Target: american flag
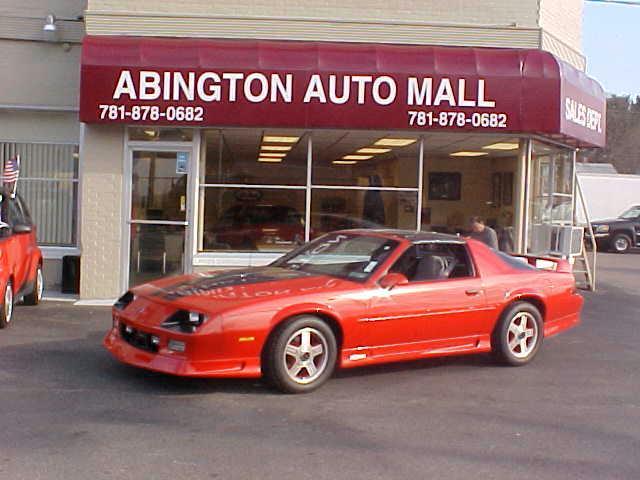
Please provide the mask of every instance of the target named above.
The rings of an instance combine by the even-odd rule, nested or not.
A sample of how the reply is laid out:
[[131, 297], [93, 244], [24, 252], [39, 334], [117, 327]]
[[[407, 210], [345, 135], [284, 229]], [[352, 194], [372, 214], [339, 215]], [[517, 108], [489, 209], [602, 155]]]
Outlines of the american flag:
[[20, 166], [20, 156], [18, 155], [13, 156], [13, 157], [6, 159], [3, 166], [2, 175], [2, 181], [3, 185], [10, 186], [12, 191], [15, 192], [15, 185], [17, 181], [19, 176]]
[[4, 166], [2, 174], [2, 181], [5, 183], [10, 183], [14, 182], [18, 179], [19, 175], [20, 165], [20, 159], [17, 155], [5, 160]]

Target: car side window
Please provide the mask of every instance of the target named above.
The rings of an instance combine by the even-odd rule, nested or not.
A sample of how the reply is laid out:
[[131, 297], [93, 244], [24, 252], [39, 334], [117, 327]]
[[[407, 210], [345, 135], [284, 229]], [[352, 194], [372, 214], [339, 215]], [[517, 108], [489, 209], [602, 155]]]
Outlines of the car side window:
[[18, 203], [17, 199], [13, 198], [11, 199], [7, 199], [7, 215], [8, 223], [12, 226], [20, 225], [25, 223], [25, 219]]
[[463, 244], [451, 243], [452, 244], [431, 242], [412, 246], [401, 256], [391, 268], [389, 272], [400, 273], [406, 276], [409, 282], [416, 282], [469, 277], [474, 275], [473, 267], [466, 248]]

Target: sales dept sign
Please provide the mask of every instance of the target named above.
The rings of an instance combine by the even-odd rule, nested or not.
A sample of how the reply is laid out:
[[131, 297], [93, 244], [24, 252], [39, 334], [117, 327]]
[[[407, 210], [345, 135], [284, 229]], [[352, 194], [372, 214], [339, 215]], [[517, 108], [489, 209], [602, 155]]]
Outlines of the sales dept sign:
[[500, 131], [519, 130], [517, 89], [509, 89], [504, 81], [473, 77], [337, 74], [300, 72], [284, 73], [192, 71], [174, 70], [122, 69], [94, 80], [103, 83], [110, 95], [95, 99], [93, 118], [87, 118], [86, 105], [82, 107], [82, 121], [158, 124], [313, 127], [425, 129], [486, 129]]

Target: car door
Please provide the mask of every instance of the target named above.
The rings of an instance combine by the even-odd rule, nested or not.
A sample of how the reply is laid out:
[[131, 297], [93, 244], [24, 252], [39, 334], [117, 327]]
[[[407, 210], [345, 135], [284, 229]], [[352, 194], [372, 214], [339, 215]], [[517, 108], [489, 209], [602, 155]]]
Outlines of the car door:
[[486, 328], [488, 313], [481, 278], [476, 273], [464, 243], [425, 242], [410, 248], [389, 271], [405, 274], [409, 281], [406, 285], [398, 285], [390, 290], [383, 290], [371, 300], [370, 324], [368, 335], [371, 345], [384, 351], [415, 349], [426, 350], [473, 343]]
[[[12, 240], [12, 252], [13, 274], [15, 283], [14, 288], [18, 291], [21, 289], [27, 280], [31, 266], [30, 257], [31, 244], [33, 243], [32, 238], [33, 232], [20, 233], [12, 232], [11, 236]], [[17, 198], [7, 198], [7, 214], [8, 222], [13, 229], [19, 225], [26, 225], [31, 226], [25, 217]]]

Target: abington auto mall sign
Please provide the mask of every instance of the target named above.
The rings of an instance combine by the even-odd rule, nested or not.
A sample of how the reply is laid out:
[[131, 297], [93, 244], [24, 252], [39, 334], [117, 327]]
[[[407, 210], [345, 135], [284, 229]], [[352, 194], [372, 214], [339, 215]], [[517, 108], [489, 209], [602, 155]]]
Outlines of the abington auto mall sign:
[[[561, 88], [563, 80], [557, 60], [548, 53], [537, 50], [514, 50], [453, 47], [383, 46], [321, 43], [87, 37], [83, 44], [80, 118], [85, 123], [117, 123], [155, 125], [274, 127], [402, 130], [459, 130], [463, 131], [561, 133], [561, 122], [571, 123], [572, 134], [602, 137], [602, 125], [594, 130], [596, 114], [590, 113], [586, 122], [570, 122], [566, 116]], [[566, 93], [590, 111], [603, 114], [602, 99], [582, 96], [579, 88]], [[579, 81], [585, 76], [577, 72]]]

